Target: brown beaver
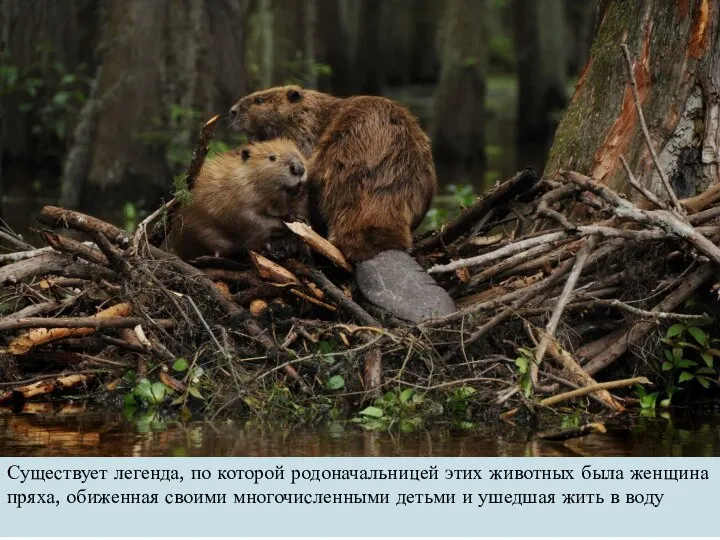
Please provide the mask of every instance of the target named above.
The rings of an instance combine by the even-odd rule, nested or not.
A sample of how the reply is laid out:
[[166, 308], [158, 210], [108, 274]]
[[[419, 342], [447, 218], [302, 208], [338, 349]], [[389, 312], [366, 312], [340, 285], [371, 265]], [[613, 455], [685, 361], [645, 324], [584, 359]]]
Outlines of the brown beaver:
[[308, 203], [305, 160], [293, 142], [284, 138], [251, 144], [213, 157], [205, 162], [196, 180], [192, 193], [192, 201], [175, 215], [168, 244], [181, 258], [190, 259], [203, 255], [232, 257], [245, 250], [270, 250], [293, 237], [282, 221], [308, 220]]
[[372, 258], [381, 251], [392, 249], [406, 250], [412, 246], [411, 231], [418, 226], [427, 212], [436, 189], [436, 178], [429, 139], [416, 120], [406, 109], [386, 98], [371, 96], [358, 96], [343, 99], [294, 86], [285, 86], [257, 92], [241, 99], [231, 108], [235, 126], [254, 140], [266, 140], [281, 136], [293, 140], [308, 159], [308, 177], [311, 184], [311, 210], [317, 209], [319, 215], [311, 214], [314, 226], [322, 231], [327, 228], [328, 238], [352, 261], [359, 262]]
[[454, 303], [447, 293], [432, 280], [406, 251], [412, 244], [411, 231], [418, 226], [429, 209], [437, 184], [429, 139], [416, 120], [406, 109], [386, 98], [371, 96], [340, 98], [294, 86], [285, 86], [257, 92], [240, 99], [230, 110], [234, 126], [256, 142], [282, 136], [293, 140], [308, 159], [311, 220], [315, 228], [324, 234], [352, 261], [357, 263], [356, 276], [359, 287], [367, 299], [402, 318], [414, 321], [454, 311]]

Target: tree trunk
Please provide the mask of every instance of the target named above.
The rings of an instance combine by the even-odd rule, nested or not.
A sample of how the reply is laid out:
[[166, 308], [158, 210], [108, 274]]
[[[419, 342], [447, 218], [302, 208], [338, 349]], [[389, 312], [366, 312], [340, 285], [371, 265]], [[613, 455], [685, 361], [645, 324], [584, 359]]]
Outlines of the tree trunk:
[[349, 96], [354, 90], [352, 55], [349, 47], [348, 32], [346, 20], [342, 15], [341, 0], [318, 0], [318, 55], [319, 61], [330, 66], [333, 74], [328, 78], [323, 78], [318, 81], [319, 90], [340, 96]]
[[236, 0], [225, 2], [205, 2], [201, 0], [184, 0], [182, 4], [169, 0], [109, 0], [102, 50], [102, 70], [96, 82], [95, 111], [90, 128], [93, 137], [75, 141], [75, 145], [90, 145], [84, 151], [88, 157], [87, 176], [80, 181], [75, 177], [65, 177], [63, 193], [70, 203], [80, 190], [79, 207], [104, 215], [111, 215], [127, 202], [155, 205], [159, 198], [167, 195], [172, 174], [186, 167], [192, 148], [192, 141], [202, 120], [225, 109], [247, 89], [243, 57], [236, 52], [244, 49], [244, 25], [250, 0]]
[[590, 176], [614, 189], [628, 193], [628, 185], [619, 158], [624, 155], [634, 172], [648, 188], [662, 199], [667, 198], [654, 167], [639, 124], [620, 43], [627, 43], [633, 62], [633, 69], [647, 125], [661, 164], [679, 198], [695, 195], [718, 180], [718, 148], [720, 144], [720, 0], [687, 0], [675, 2], [638, 1], [630, 2], [611, 0], [602, 22], [588, 61], [569, 105], [559, 125], [545, 170], [546, 175], [554, 174], [559, 169], [573, 169]]
[[380, 94], [384, 75], [382, 55], [380, 48], [379, 30], [381, 22], [381, 12], [382, 4], [381, 0], [364, 0], [361, 5], [359, 27], [359, 42], [356, 52], [356, 68], [358, 76], [357, 90], [359, 94], [375, 95]]
[[317, 89], [318, 85], [318, 78], [316, 68], [316, 46], [315, 48], [316, 37], [317, 5], [316, 0], [304, 0], [303, 5], [304, 41], [304, 57], [306, 73], [306, 86], [311, 89]]
[[487, 56], [486, 32], [484, 26], [485, 0], [448, 0], [439, 36], [442, 64], [440, 78], [434, 98], [433, 124], [431, 129], [434, 153], [438, 162], [456, 165], [471, 169], [484, 164], [484, 121], [485, 75]]
[[514, 0], [513, 11], [515, 19], [514, 30], [514, 38], [518, 77], [518, 104], [516, 136], [519, 142], [536, 142], [548, 140], [554, 128], [552, 116], [554, 110], [561, 110], [566, 103], [565, 92], [565, 85], [567, 62], [565, 51], [567, 47], [567, 41], [564, 36], [566, 28], [562, 0]]

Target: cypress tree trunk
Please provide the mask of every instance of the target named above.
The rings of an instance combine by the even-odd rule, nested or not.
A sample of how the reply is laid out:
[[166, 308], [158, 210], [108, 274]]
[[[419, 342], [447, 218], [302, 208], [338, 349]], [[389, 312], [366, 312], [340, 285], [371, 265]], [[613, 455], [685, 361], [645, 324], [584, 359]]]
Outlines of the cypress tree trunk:
[[554, 174], [559, 169], [573, 169], [593, 177], [614, 189], [628, 193], [628, 185], [619, 158], [624, 155], [635, 174], [649, 189], [662, 198], [665, 194], [642, 135], [635, 108], [620, 43], [626, 43], [633, 61], [633, 68], [647, 125], [662, 166], [679, 198], [692, 196], [719, 180], [718, 167], [720, 140], [720, 0], [690, 0], [671, 2], [611, 0], [604, 15], [588, 61], [569, 105], [559, 125], [545, 170], [546, 175]]
[[539, 142], [548, 140], [554, 128], [552, 117], [553, 110], [561, 110], [566, 103], [565, 92], [565, 85], [567, 62], [567, 41], [565, 37], [566, 29], [562, 0], [515, 0], [513, 5], [514, 23], [514, 38], [518, 77], [518, 106], [516, 135], [519, 142]]
[[433, 123], [431, 130], [434, 154], [439, 163], [450, 163], [471, 169], [484, 164], [484, 120], [485, 74], [487, 58], [487, 37], [484, 26], [485, 0], [449, 0], [439, 35], [442, 65], [439, 83], [435, 92]]

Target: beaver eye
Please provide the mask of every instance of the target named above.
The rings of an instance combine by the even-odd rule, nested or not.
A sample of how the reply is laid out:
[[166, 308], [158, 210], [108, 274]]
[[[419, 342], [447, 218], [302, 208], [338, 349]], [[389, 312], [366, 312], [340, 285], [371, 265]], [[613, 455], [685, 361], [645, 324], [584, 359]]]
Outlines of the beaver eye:
[[276, 157], [273, 153], [273, 155], [270, 155], [269, 158], [270, 161], [274, 162], [276, 161]]
[[254, 100], [254, 104], [259, 105], [263, 104], [265, 100], [261, 97], [256, 97]]

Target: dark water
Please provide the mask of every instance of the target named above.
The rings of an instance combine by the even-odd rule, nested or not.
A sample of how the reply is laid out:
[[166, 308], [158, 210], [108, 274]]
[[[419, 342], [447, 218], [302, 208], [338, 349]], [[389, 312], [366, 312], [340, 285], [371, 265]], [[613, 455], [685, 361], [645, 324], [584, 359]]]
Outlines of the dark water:
[[500, 424], [461, 431], [442, 424], [410, 433], [367, 431], [351, 423], [331, 423], [318, 426], [287, 426], [263, 424], [257, 420], [177, 423], [150, 416], [129, 421], [120, 414], [80, 406], [45, 403], [30, 403], [20, 413], [0, 408], [0, 456], [577, 456], [720, 456], [720, 415], [701, 416], [682, 414], [664, 417], [638, 417], [606, 421], [607, 432], [561, 442], [536, 441], [531, 433], [506, 424]]

